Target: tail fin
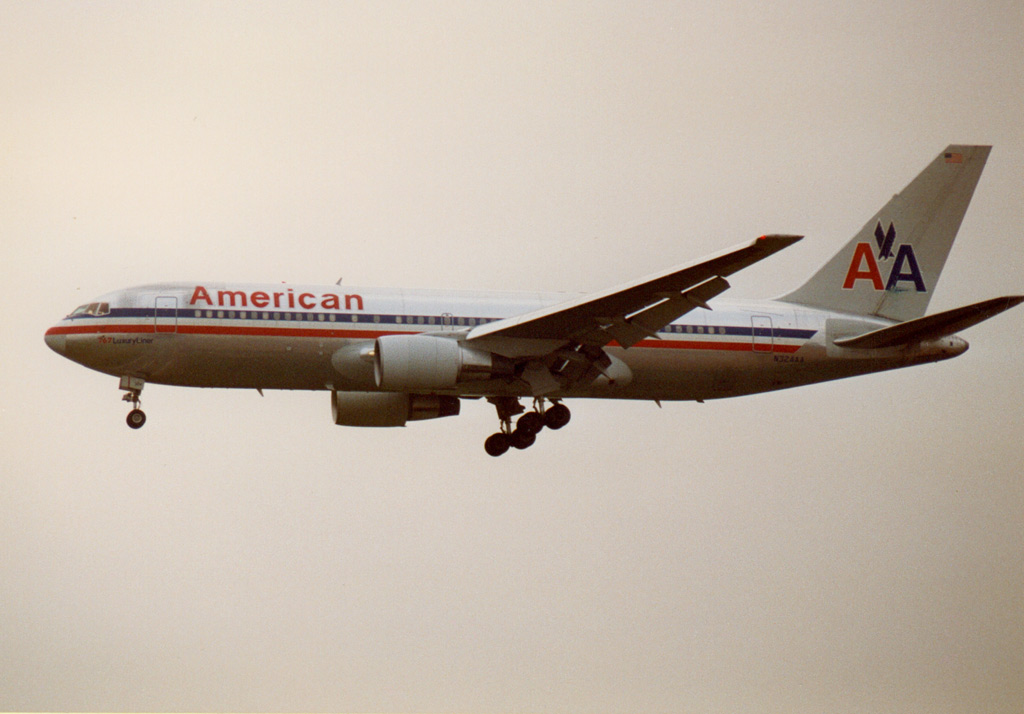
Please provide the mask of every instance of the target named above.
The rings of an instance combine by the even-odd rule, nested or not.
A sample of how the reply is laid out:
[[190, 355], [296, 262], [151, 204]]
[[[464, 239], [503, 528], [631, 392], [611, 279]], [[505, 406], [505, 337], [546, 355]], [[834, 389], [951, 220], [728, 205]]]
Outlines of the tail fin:
[[854, 236], [852, 240], [801, 287], [780, 299], [819, 308], [861, 315], [871, 315], [899, 321], [914, 319], [924, 314], [989, 154], [991, 146], [951, 145], [942, 152], [900, 193], [895, 196]]

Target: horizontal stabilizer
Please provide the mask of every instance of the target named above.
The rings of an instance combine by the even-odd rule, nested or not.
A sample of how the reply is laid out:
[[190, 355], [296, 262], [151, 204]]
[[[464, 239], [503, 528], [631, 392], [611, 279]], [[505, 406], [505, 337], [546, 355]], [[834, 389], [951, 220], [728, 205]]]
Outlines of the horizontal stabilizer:
[[948, 336], [986, 320], [1023, 302], [1024, 296], [1006, 296], [988, 300], [894, 325], [860, 335], [835, 340], [835, 344], [842, 347], [861, 349], [885, 348], [918, 343]]

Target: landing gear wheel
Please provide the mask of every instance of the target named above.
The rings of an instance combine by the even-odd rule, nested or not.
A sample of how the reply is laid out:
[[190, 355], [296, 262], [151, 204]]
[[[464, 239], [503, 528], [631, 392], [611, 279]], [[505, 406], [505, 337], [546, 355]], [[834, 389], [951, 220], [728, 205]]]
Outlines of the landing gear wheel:
[[552, 406], [545, 411], [544, 416], [544, 425], [551, 429], [557, 430], [568, 424], [571, 418], [570, 410], [564, 405], [559, 403]]
[[517, 422], [517, 430], [521, 430], [529, 432], [535, 435], [541, 431], [545, 425], [543, 416], [536, 411], [531, 411], [520, 417]]
[[504, 433], [500, 432], [492, 435], [485, 440], [485, 451], [490, 455], [494, 457], [500, 456], [509, 450], [511, 444], [509, 436]]
[[520, 450], [525, 449], [533, 445], [536, 439], [536, 434], [532, 432], [517, 428], [512, 432], [510, 440], [513, 447]]
[[128, 413], [126, 421], [128, 426], [133, 429], [139, 429], [146, 423], [146, 414], [140, 409], [137, 408], [132, 410]]

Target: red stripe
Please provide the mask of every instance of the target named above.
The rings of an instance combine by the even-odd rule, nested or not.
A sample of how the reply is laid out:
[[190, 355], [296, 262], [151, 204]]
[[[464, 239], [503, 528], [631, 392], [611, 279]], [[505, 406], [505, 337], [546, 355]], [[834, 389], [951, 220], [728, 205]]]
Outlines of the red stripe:
[[111, 333], [151, 333], [155, 332], [153, 325], [151, 324], [104, 324], [84, 325], [56, 326], [47, 330], [46, 335], [90, 334]]
[[[178, 325], [177, 332], [183, 334], [238, 336], [343, 338], [354, 339], [374, 339], [381, 336], [395, 334], [417, 334], [400, 331], [300, 328], [275, 328], [232, 326], [198, 325]], [[733, 342], [666, 340], [644, 340], [633, 347], [661, 349], [709, 350], [750, 352], [755, 351], [753, 342]], [[131, 334], [156, 332], [152, 324], [92, 324], [86, 325], [55, 326], [47, 330], [46, 335], [93, 334], [107, 334], [114, 333]], [[782, 344], [776, 343], [769, 349], [764, 349], [764, 353], [794, 353], [803, 345]], [[171, 326], [161, 326], [160, 333], [173, 333]]]
[[157, 331], [152, 324], [94, 324], [88, 325], [54, 326], [48, 329], [45, 334], [49, 335], [129, 333], [169, 333], [238, 336], [303, 337], [323, 337], [373, 339], [380, 336], [395, 334], [417, 334], [403, 331], [280, 328], [196, 325], [179, 325], [175, 331], [172, 326], [161, 324]]
[[363, 330], [318, 329], [296, 328], [275, 328], [193, 325], [179, 325], [178, 332], [184, 334], [222, 335], [241, 336], [323, 337], [344, 338], [373, 339], [380, 336], [395, 334], [416, 334], [399, 331]]
[[[656, 340], [644, 340], [634, 346], [652, 348], [733, 351], [755, 351], [753, 342], [722, 342], [700, 341]], [[757, 346], [765, 349], [757, 350], [767, 353], [777, 352], [788, 353], [797, 351], [802, 345], [777, 344], [771, 345], [765, 344]]]

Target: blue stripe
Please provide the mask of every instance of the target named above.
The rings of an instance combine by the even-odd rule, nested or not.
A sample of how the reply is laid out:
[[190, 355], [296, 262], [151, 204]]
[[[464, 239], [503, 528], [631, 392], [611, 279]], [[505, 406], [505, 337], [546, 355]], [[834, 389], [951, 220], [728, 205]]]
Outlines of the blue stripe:
[[[293, 322], [364, 324], [399, 324], [425, 328], [436, 327], [471, 327], [496, 321], [503, 318], [452, 316], [450, 324], [445, 324], [441, 315], [370, 314], [359, 312], [338, 313], [226, 309], [225, 308], [160, 308], [113, 308], [104, 316], [77, 315], [67, 319], [82, 320], [120, 318], [144, 319], [163, 318], [234, 320], [271, 320]], [[809, 339], [818, 331], [811, 329], [775, 328], [704, 325], [684, 325], [668, 325], [658, 332], [664, 334], [693, 336], [700, 335], [704, 336], [767, 337], [790, 339]], [[200, 317], [196, 318], [196, 312], [201, 313]], [[472, 325], [466, 323], [470, 320], [474, 321]], [[353, 316], [358, 318], [354, 323]], [[245, 317], [240, 316], [244, 311]]]

